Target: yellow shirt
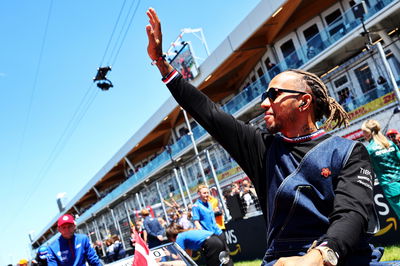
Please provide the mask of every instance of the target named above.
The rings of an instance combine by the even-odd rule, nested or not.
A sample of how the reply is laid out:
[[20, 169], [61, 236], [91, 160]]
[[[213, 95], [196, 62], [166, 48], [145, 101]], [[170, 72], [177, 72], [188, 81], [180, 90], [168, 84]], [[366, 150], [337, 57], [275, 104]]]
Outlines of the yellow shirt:
[[[215, 218], [217, 225], [221, 230], [225, 230], [224, 215], [218, 215], [220, 216], [216, 216]], [[218, 207], [218, 198], [210, 196], [209, 201], [213, 210]]]

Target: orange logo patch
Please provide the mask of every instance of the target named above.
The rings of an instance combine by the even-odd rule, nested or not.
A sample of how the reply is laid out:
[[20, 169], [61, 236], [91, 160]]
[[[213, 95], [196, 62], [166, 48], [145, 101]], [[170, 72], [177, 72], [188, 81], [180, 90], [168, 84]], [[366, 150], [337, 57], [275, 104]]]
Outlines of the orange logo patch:
[[329, 168], [323, 168], [321, 172], [321, 175], [325, 177], [326, 178], [330, 176], [331, 174], [331, 172]]

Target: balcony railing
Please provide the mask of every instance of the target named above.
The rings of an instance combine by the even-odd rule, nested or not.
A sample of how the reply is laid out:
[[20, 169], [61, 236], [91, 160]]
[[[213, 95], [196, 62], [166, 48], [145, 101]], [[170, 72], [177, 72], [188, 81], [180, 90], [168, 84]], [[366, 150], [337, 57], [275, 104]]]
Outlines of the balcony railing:
[[[349, 9], [340, 17], [326, 28], [312, 38], [305, 44], [286, 56], [284, 60], [269, 69], [265, 75], [255, 82], [251, 84], [229, 101], [221, 108], [228, 113], [233, 114], [258, 97], [260, 97], [261, 93], [266, 89], [268, 84], [272, 77], [284, 70], [291, 68], [298, 68], [323, 52], [336, 43], [350, 32], [361, 24], [361, 21], [355, 18], [352, 9]], [[80, 217], [78, 222], [86, 220], [109, 204], [121, 195], [148, 177], [163, 165], [170, 161], [170, 157], [167, 151], [163, 151], [145, 166], [141, 168], [120, 185], [95, 204]], [[345, 104], [345, 108], [349, 111], [358, 107], [377, 97], [378, 92], [370, 91], [368, 94], [358, 97]], [[192, 144], [189, 136], [185, 135], [171, 146], [172, 156], [176, 155]], [[376, 4], [368, 8], [368, 12], [364, 17], [365, 21], [396, 0], [379, 0]], [[207, 133], [201, 126], [193, 127], [193, 133], [196, 140], [202, 137]], [[386, 89], [390, 91], [391, 87]]]

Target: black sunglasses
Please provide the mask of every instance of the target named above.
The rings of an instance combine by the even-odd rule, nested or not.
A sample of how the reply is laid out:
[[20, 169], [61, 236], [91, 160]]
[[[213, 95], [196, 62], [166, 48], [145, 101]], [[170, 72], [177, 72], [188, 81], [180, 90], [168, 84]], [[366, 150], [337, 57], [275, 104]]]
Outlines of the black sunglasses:
[[278, 96], [280, 92], [296, 93], [303, 94], [308, 94], [305, 92], [292, 90], [286, 89], [275, 88], [271, 87], [263, 93], [262, 92], [261, 98], [261, 102], [264, 102], [266, 98], [269, 98], [273, 103]]

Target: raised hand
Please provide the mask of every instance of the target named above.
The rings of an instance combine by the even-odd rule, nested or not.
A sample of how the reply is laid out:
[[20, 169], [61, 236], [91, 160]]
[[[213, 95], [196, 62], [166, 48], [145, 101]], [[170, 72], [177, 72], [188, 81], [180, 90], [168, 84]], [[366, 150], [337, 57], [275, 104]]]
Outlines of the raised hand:
[[158, 68], [162, 76], [164, 77], [173, 71], [173, 67], [167, 62], [163, 56], [162, 45], [162, 39], [161, 24], [157, 14], [153, 8], [149, 8], [146, 13], [148, 15], [150, 24], [146, 26], [146, 30], [148, 38], [148, 45], [147, 49], [149, 57]]
[[161, 25], [160, 21], [156, 12], [153, 8], [149, 8], [146, 13], [149, 18], [149, 23], [151, 24], [146, 26], [146, 30], [148, 38], [148, 46], [147, 48], [148, 54], [151, 60], [157, 60], [161, 55], [162, 57], [162, 38]]

